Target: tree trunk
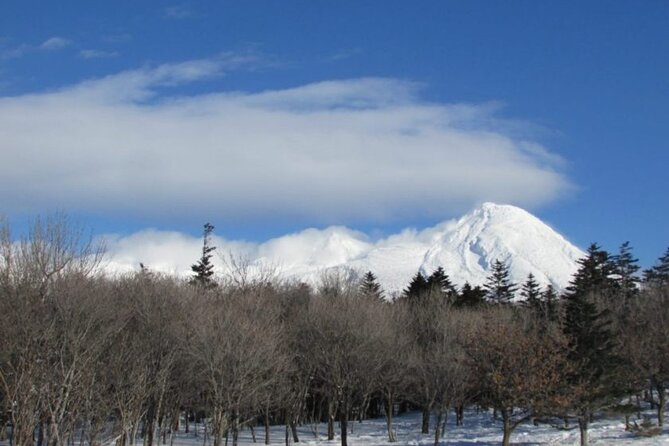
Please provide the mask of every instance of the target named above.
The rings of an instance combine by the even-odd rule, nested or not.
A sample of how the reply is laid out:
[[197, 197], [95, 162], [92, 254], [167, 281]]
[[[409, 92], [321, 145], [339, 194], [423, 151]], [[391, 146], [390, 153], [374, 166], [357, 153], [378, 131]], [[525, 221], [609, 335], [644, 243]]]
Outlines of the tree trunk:
[[297, 430], [297, 424], [295, 421], [291, 421], [290, 425], [291, 433], [292, 431], [293, 442], [298, 443], [300, 442]]
[[348, 407], [343, 407], [340, 413], [341, 436], [341, 446], [348, 446], [347, 440], [348, 428], [348, 420], [349, 416], [348, 412]]
[[443, 420], [441, 430], [441, 438], [443, 438], [446, 432], [446, 428], [448, 416], [448, 408], [446, 408], [443, 413]]
[[223, 420], [224, 420], [224, 416], [222, 412], [219, 408], [214, 408], [213, 419], [213, 426], [214, 446], [221, 446], [223, 439], [223, 434], [225, 430], [225, 426]]
[[238, 446], [239, 431], [239, 427], [237, 423], [235, 423], [232, 434], [233, 442], [232, 440], [232, 445], [234, 446]]
[[651, 410], [652, 409], [655, 409], [656, 407], [653, 394], [654, 393], [652, 383], [651, 383], [650, 387], [649, 385], [647, 401], [649, 401]]
[[387, 430], [388, 434], [389, 442], [396, 442], [397, 440], [395, 432], [393, 430], [393, 416], [394, 402], [392, 392], [386, 393], [384, 408], [386, 414]]
[[658, 403], [657, 408], [658, 426], [662, 428], [663, 424], [664, 415], [666, 404], [666, 396], [664, 386], [659, 383], [655, 385], [658, 392]]
[[424, 434], [429, 434], [429, 433], [430, 412], [429, 408], [424, 407], [422, 411], [422, 424], [421, 433]]
[[129, 433], [130, 437], [128, 444], [131, 446], [136, 446], [136, 442], [139, 424], [139, 421], [135, 421], [135, 422], [131, 428]]
[[38, 427], [38, 431], [37, 446], [43, 446], [44, 442], [44, 432], [43, 423], [39, 423]]
[[335, 420], [334, 405], [332, 402], [328, 402], [328, 441], [329, 441], [333, 440], [335, 435], [334, 432], [334, 422]]
[[580, 436], [580, 446], [588, 446], [589, 443], [588, 438], [588, 430], [589, 418], [589, 414], [579, 416], [578, 422], [579, 426]]
[[510, 439], [512, 430], [511, 426], [510, 417], [509, 413], [505, 410], [502, 410], [501, 413], [503, 421], [503, 437], [502, 446], [510, 446]]
[[160, 427], [160, 431], [162, 438], [162, 444], [165, 445], [167, 444], [167, 436], [168, 430], [165, 419]]
[[263, 417], [264, 419], [264, 430], [265, 428], [264, 437], [264, 444], [269, 446], [270, 442], [270, 425], [269, 410], [265, 408], [265, 412]]
[[155, 416], [153, 412], [153, 409], [149, 409], [149, 414], [147, 414], [145, 429], [144, 446], [153, 446], [155, 427]]
[[443, 414], [443, 410], [440, 408], [437, 409], [435, 428], [434, 446], [438, 446], [441, 438], [441, 434]]
[[59, 428], [59, 424], [52, 420], [49, 424], [49, 437], [48, 444], [50, 444], [50, 446], [60, 446], [61, 442]]

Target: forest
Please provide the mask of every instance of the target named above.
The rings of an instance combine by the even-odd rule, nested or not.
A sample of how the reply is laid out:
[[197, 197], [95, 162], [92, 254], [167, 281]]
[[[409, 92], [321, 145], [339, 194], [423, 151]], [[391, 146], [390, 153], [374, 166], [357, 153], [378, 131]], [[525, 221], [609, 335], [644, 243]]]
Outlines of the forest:
[[[619, 414], [638, 435], [662, 434], [669, 376], [669, 249], [652, 268], [641, 272], [628, 242], [614, 255], [592, 243], [567, 289], [542, 288], [531, 275], [523, 284], [512, 283], [503, 260], [495, 261], [486, 284], [452, 284], [445, 264], [426, 277], [418, 272], [400, 296], [390, 300], [371, 271], [359, 277], [337, 270], [325, 271], [318, 285], [282, 281], [270, 272], [251, 275], [243, 261], [236, 262], [233, 273], [218, 278], [211, 261], [215, 251], [208, 238], [213, 226], [205, 225], [202, 257], [195, 261], [190, 279], [155, 273], [145, 264], [134, 274], [111, 276], [100, 273], [105, 250], [64, 218], [37, 219], [27, 233], [15, 238], [8, 223], [0, 225], [0, 440], [15, 446], [66, 446], [72, 444], [131, 446], [169, 444], [175, 432], [203, 427], [213, 446], [236, 445], [240, 430], [264, 426], [261, 442], [270, 443], [270, 425], [285, 425], [285, 443], [300, 442], [297, 425], [327, 422], [327, 437], [348, 445], [349, 424], [361, 419], [385, 417], [389, 442], [397, 441], [393, 416], [410, 410], [423, 413], [422, 433], [431, 435], [436, 446], [448, 434], [443, 427], [450, 412], [462, 424], [465, 407], [492, 410], [499, 419], [501, 444], [510, 445], [512, 433], [521, 423], [549, 423], [557, 428], [578, 427], [582, 446], [588, 445], [588, 425], [603, 412]], [[656, 408], [656, 420], [641, 426], [630, 420], [643, 403]]]

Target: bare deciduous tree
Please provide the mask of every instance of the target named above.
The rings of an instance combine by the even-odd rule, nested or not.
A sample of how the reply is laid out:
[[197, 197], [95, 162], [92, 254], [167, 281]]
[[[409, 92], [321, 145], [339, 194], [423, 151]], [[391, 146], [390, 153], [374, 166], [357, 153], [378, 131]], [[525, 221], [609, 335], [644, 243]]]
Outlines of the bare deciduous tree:
[[467, 322], [469, 330], [465, 344], [466, 353], [469, 357], [471, 369], [476, 378], [482, 404], [497, 409], [502, 416], [503, 428], [503, 445], [508, 446], [510, 442], [510, 435], [519, 424], [533, 416], [557, 410], [569, 404], [562, 386], [563, 377], [568, 368], [565, 356], [565, 342], [557, 331], [541, 331], [534, 329], [538, 324], [529, 324], [515, 308], [495, 307], [484, 311], [471, 314], [472, 319]]
[[189, 352], [201, 375], [200, 380], [212, 410], [214, 445], [220, 446], [224, 434], [229, 430], [233, 433], [233, 444], [237, 444], [237, 433], [244, 420], [245, 415], [259, 413], [262, 409], [267, 389], [272, 388], [278, 379], [284, 358], [281, 349], [283, 344], [281, 328], [276, 314], [263, 307], [263, 300], [252, 294], [242, 294], [208, 301], [199, 307], [193, 319]]

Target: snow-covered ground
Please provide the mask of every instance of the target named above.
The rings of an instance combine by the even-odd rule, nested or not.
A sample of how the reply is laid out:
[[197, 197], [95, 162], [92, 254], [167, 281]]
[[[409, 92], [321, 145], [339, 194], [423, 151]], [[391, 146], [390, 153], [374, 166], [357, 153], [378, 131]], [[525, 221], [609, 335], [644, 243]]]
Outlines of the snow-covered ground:
[[[421, 413], [411, 412], [395, 417], [394, 426], [398, 439], [397, 443], [388, 443], [385, 418], [381, 418], [350, 423], [348, 442], [350, 446], [421, 446], [434, 444], [434, 434], [420, 435]], [[464, 426], [455, 426], [455, 417], [450, 413], [447, 422], [447, 432], [439, 445], [462, 446], [472, 445], [495, 446], [500, 445], [502, 440], [501, 420], [494, 420], [491, 411], [477, 413], [474, 409], [465, 411]], [[663, 434], [648, 438], [639, 437], [625, 430], [623, 416], [598, 418], [590, 426], [590, 444], [602, 446], [646, 446], [669, 445], [669, 428], [665, 427]], [[511, 436], [511, 445], [579, 445], [579, 431], [574, 422], [568, 430], [559, 429], [547, 424], [534, 425], [528, 422], [519, 426]], [[327, 426], [322, 423], [317, 425], [306, 424], [298, 427], [300, 442], [290, 444], [317, 446], [336, 446], [340, 444], [339, 429], [337, 424], [335, 440], [327, 441]], [[173, 436], [173, 446], [213, 446], [213, 440], [210, 436], [204, 437], [204, 426], [199, 423], [196, 436], [192, 424], [189, 434], [182, 430]], [[264, 445], [264, 428], [258, 425], [255, 429], [256, 442], [254, 443], [250, 429], [245, 429], [239, 434], [239, 446]], [[285, 445], [285, 425], [272, 426], [270, 433], [272, 445]], [[654, 412], [649, 410], [642, 414], [655, 423]], [[0, 441], [0, 446], [8, 446], [8, 440]], [[100, 443], [104, 445], [111, 444], [108, 440]], [[641, 422], [633, 416], [630, 421]], [[138, 439], [137, 444], [141, 446], [142, 440]], [[167, 444], [171, 444], [168, 437]], [[228, 444], [232, 444], [231, 438]]]
[[[433, 433], [426, 435], [420, 435], [420, 413], [412, 412], [395, 418], [395, 429], [398, 435], [398, 443], [389, 443], [387, 438], [385, 418], [350, 423], [349, 443], [351, 446], [432, 445], [434, 441]], [[456, 427], [454, 415], [449, 414], [446, 436], [439, 444], [456, 446], [475, 445], [500, 445], [502, 438], [501, 421], [493, 420], [491, 412], [476, 413], [473, 409], [465, 412], [464, 426]], [[669, 445], [669, 429], [665, 428], [663, 435], [647, 438], [639, 437], [625, 430], [623, 416], [597, 419], [592, 423], [590, 430], [590, 445], [609, 445], [636, 446]], [[571, 430], [561, 430], [546, 424], [536, 426], [526, 423], [517, 428], [512, 434], [511, 443], [517, 445], [579, 445], [579, 431], [574, 423]], [[299, 427], [300, 444], [317, 446], [334, 445], [340, 444], [338, 426], [336, 440], [326, 441], [326, 425], [322, 424], [317, 426], [305, 425]], [[192, 446], [203, 445], [203, 437], [201, 433], [196, 439], [193, 434], [185, 434], [181, 431], [175, 439], [174, 444], [180, 446]], [[271, 431], [271, 445], [285, 445], [285, 426], [274, 426]], [[248, 429], [240, 433], [240, 445], [248, 446], [253, 444], [251, 433]], [[264, 444], [264, 429], [258, 426], [255, 430], [257, 444]], [[654, 421], [653, 412], [649, 411], [645, 413]]]

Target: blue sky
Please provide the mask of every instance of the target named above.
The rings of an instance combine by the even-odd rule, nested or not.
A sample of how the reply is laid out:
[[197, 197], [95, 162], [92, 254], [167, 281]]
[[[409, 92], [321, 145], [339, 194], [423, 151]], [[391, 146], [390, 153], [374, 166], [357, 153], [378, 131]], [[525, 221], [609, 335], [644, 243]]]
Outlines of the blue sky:
[[216, 223], [218, 233], [226, 238], [258, 241], [311, 226], [344, 225], [380, 236], [410, 226], [424, 227], [461, 214], [483, 201], [498, 201], [521, 205], [553, 226], [582, 248], [594, 240], [611, 250], [630, 239], [644, 266], [650, 266], [669, 244], [669, 212], [666, 173], [669, 160], [669, 5], [666, 1], [571, 2], [555, 1], [467, 2], [349, 1], [48, 2], [4, 1], [0, 9], [0, 148], [7, 162], [0, 168], [3, 212], [18, 225], [37, 213], [61, 209], [99, 232], [127, 234], [149, 227], [199, 234], [203, 221]]

